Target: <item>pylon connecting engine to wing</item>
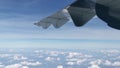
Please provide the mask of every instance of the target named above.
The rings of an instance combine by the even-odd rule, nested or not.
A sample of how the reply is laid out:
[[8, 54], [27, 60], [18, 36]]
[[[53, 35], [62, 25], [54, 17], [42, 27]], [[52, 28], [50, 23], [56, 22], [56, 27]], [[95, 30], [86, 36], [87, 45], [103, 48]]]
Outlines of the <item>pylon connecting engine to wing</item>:
[[[52, 24], [55, 28], [58, 28], [65, 24], [65, 23], [69, 21], [69, 15], [70, 15], [75, 25], [75, 26], [80, 27], [78, 26], [83, 26], [85, 24], [96, 15], [101, 19], [107, 23], [108, 25], [109, 26], [113, 28], [118, 29], [120, 30], [120, 0], [77, 0], [66, 8], [60, 11], [56, 12], [56, 13], [41, 20], [40, 22], [36, 23], [35, 24], [35, 25], [40, 26], [41, 26], [46, 29], [47, 28]], [[69, 14], [68, 16], [65, 12], [65, 10], [67, 10]]]

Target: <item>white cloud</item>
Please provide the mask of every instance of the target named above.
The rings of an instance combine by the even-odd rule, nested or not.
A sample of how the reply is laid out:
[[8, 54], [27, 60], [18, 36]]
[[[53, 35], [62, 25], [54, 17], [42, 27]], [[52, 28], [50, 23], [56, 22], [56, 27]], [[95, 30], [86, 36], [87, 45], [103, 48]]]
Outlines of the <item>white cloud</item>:
[[73, 52], [69, 52], [67, 58], [73, 58], [73, 57], [82, 55], [82, 53]]
[[66, 55], [66, 59], [67, 63], [65, 64], [72, 65], [80, 65], [84, 63], [86, 61], [88, 61], [88, 59], [92, 58], [92, 55], [82, 54], [84, 53], [73, 52], [69, 52], [67, 56]]
[[98, 59], [94, 61], [92, 61], [90, 62], [91, 66], [87, 68], [100, 68], [99, 64], [100, 65], [101, 65], [103, 61], [99, 59]]
[[57, 51], [51, 51], [50, 54], [52, 56], [58, 56], [59, 52]]
[[35, 66], [41, 65], [42, 63], [38, 61], [34, 62], [30, 62], [24, 61], [20, 63], [23, 65]]
[[11, 64], [13, 65], [8, 65], [4, 67], [6, 68], [30, 68], [28, 66], [24, 66], [21, 64]]
[[24, 66], [21, 68], [30, 68], [28, 66]]
[[76, 62], [76, 64], [80, 65], [84, 62], [88, 60], [86, 59], [78, 59]]
[[4, 66], [0, 61], [0, 68], [4, 68]]
[[24, 61], [22, 62], [13, 64], [4, 66], [5, 65], [0, 65], [0, 68], [29, 68], [29, 66], [37, 66], [42, 64], [42, 63], [37, 61], [35, 62], [30, 62]]
[[77, 64], [75, 65], [80, 65], [84, 62], [88, 60], [86, 59], [82, 59], [76, 58], [72, 58], [70, 59], [66, 59], [67, 62], [68, 60], [67, 64], [70, 65]]
[[53, 61], [55, 59], [51, 57], [46, 57], [45, 60], [48, 61]]
[[97, 65], [90, 65], [92, 66], [88, 67], [89, 68], [101, 68]]
[[109, 66], [120, 66], [120, 61], [110, 62], [112, 61], [106, 60], [104, 64], [104, 65]]
[[113, 63], [113, 66], [119, 66], [120, 68], [120, 61], [117, 61]]
[[98, 59], [94, 61], [91, 61], [90, 64], [92, 65], [98, 65], [102, 64], [102, 60]]
[[67, 65], [75, 65], [75, 62], [67, 62]]
[[58, 57], [49, 57], [49, 56], [45, 58], [45, 61], [50, 61], [51, 62], [56, 61], [60, 61], [62, 59]]
[[112, 63], [108, 60], [106, 60], [104, 64], [108, 66], [112, 65]]
[[57, 68], [63, 68], [63, 66], [62, 65], [58, 65]]
[[13, 58], [13, 60], [25, 60], [29, 58], [19, 55], [14, 55]]
[[82, 58], [92, 58], [92, 55], [89, 55], [76, 52], [69, 52], [66, 58], [75, 58], [73, 57]]

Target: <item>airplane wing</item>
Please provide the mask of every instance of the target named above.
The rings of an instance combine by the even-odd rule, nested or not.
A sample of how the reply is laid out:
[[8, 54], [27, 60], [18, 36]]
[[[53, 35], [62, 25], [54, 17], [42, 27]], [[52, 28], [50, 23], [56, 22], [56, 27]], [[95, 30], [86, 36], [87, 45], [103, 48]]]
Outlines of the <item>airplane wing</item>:
[[98, 17], [105, 21], [108, 25], [109, 26], [113, 28], [118, 29], [120, 30], [120, 0], [97, 0], [96, 3], [96, 13]]
[[43, 27], [45, 29], [46, 29], [51, 25], [53, 25], [55, 28], [59, 28], [60, 27], [69, 21], [69, 19], [65, 13], [64, 10], [60, 10], [62, 11], [59, 11], [54, 14], [43, 19], [37, 23], [34, 23], [35, 25]]
[[[76, 0], [75, 2], [70, 5], [66, 8], [64, 9], [68, 9], [67, 10], [75, 25], [76, 26], [83, 26], [85, 24], [96, 15], [101, 19], [107, 23], [108, 25], [109, 26], [113, 28], [118, 29], [120, 30], [120, 0]], [[46, 29], [47, 28], [52, 24], [55, 28], [58, 28], [65, 24], [68, 20], [69, 22], [69, 20], [68, 16], [66, 16], [63, 10], [61, 11], [59, 11], [52, 15], [47, 17], [47, 18], [42, 19], [40, 22], [36, 23], [35, 24], [35, 25], [40, 26], [41, 26]]]

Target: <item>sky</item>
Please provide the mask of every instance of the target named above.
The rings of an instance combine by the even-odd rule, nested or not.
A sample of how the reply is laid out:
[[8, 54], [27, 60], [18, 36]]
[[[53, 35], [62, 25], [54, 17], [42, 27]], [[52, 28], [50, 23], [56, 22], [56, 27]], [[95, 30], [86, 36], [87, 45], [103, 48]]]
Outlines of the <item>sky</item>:
[[56, 29], [52, 26], [47, 29], [43, 29], [34, 25], [32, 25], [36, 22], [40, 21], [41, 19], [46, 17], [62, 9], [75, 1], [73, 0], [50, 0], [52, 1], [46, 0], [0, 0], [0, 48], [21, 48], [19, 47], [26, 48], [32, 47], [48, 48], [120, 48], [120, 31], [112, 28], [108, 27], [106, 23], [99, 19], [97, 16], [95, 17], [91, 20], [84, 26], [80, 27], [75, 27], [73, 23], [71, 21], [61, 27], [62, 28]]

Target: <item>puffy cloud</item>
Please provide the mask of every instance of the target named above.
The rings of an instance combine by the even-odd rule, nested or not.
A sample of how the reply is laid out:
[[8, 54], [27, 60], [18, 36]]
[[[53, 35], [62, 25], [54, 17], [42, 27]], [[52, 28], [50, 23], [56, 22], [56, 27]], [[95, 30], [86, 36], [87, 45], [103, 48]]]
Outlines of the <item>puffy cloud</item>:
[[1, 62], [0, 64], [0, 68], [4, 68], [4, 64], [3, 66]]
[[6, 68], [30, 68], [28, 66], [24, 66], [21, 64], [11, 64], [13, 65], [8, 65], [4, 67]]
[[105, 65], [110, 66], [112, 63], [108, 60], [106, 60], [104, 64]]
[[58, 57], [46, 57], [45, 60], [48, 61], [52, 62], [55, 61], [60, 61], [62, 59]]
[[65, 58], [74, 58], [72, 57], [81, 58], [92, 58], [92, 55], [89, 55], [76, 52], [69, 52], [67, 57]]
[[62, 65], [58, 65], [57, 68], [63, 68], [63, 66]]
[[59, 52], [55, 51], [51, 51], [50, 54], [52, 56], [58, 56]]
[[68, 65], [72, 65], [77, 64], [75, 65], [80, 65], [84, 62], [88, 60], [86, 59], [81, 59], [74, 58], [70, 59], [66, 59], [66, 61], [69, 61], [67, 63]]
[[88, 67], [89, 68], [101, 68], [97, 65], [90, 65], [92, 66]]
[[70, 52], [67, 57], [68, 58], [72, 58], [79, 55], [83, 55], [80, 53], [74, 52]]
[[19, 55], [14, 55], [13, 58], [13, 60], [25, 60], [29, 58]]
[[37, 61], [38, 62], [29, 62], [25, 61], [23, 62], [18, 63], [14, 64], [8, 65], [5, 66], [0, 64], [0, 68], [30, 68], [27, 66], [37, 66], [43, 64]]
[[67, 62], [67, 65], [75, 65], [75, 62]]
[[81, 53], [75, 52], [69, 52], [67, 56], [66, 57], [66, 61], [68, 61], [67, 64], [70, 65], [80, 65], [84, 62], [93, 57], [92, 55], [89, 55]]
[[99, 64], [100, 65], [101, 65], [103, 61], [99, 59], [98, 59], [94, 61], [92, 61], [90, 62], [91, 66], [87, 68], [100, 68]]
[[102, 64], [103, 61], [99, 59], [98, 59], [94, 61], [91, 61], [90, 64], [92, 65], [98, 65]]
[[24, 66], [21, 68], [30, 68], [28, 66]]
[[51, 57], [48, 57], [44, 59], [47, 61], [53, 61], [55, 59]]
[[20, 54], [0, 54], [0, 58], [11, 58], [13, 62], [13, 60], [25, 60], [29, 58], [23, 56]]
[[113, 63], [113, 66], [120, 66], [120, 62], [118, 61], [117, 61]]
[[76, 61], [76, 64], [80, 65], [88, 59], [80, 59]]
[[120, 62], [118, 61], [116, 61], [112, 63], [111, 61], [107, 60], [106, 60], [104, 64], [104, 65], [109, 66], [120, 66]]
[[20, 63], [23, 65], [35, 66], [41, 65], [42, 63], [38, 61], [34, 62], [30, 62], [24, 61]]

